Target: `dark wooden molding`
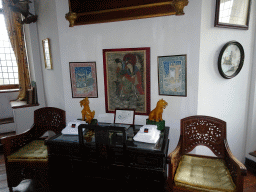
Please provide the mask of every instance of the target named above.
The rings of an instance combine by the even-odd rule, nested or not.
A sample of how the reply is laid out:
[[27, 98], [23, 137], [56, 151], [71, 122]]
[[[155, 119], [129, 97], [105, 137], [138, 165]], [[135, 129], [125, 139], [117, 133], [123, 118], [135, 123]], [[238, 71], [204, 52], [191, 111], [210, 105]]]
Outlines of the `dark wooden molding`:
[[6, 118], [0, 119], [0, 125], [3, 124], [14, 123], [14, 118], [12, 117], [8, 117], [10, 118]]
[[256, 151], [252, 152], [249, 153], [249, 154], [255, 157], [256, 157]]
[[39, 104], [28, 104], [27, 101], [11, 101], [10, 103], [12, 108], [15, 109], [19, 108], [23, 108], [30, 107], [39, 106]]
[[101, 0], [89, 0], [85, 1], [79, 0], [69, 0], [69, 13], [67, 13], [65, 17], [69, 22], [71, 27], [78, 25], [101, 23], [126, 20], [139, 19], [153, 17], [172, 15], [184, 15], [184, 7], [188, 5], [188, 0], [128, 0], [130, 1], [125, 0], [121, 1], [111, 0], [107, 1]]
[[19, 92], [19, 89], [6, 89], [4, 90], [0, 90], [0, 94], [3, 93], [17, 92]]
[[4, 90], [15, 89], [19, 89], [19, 85], [17, 84], [13, 84], [9, 85], [0, 85], [0, 90]]

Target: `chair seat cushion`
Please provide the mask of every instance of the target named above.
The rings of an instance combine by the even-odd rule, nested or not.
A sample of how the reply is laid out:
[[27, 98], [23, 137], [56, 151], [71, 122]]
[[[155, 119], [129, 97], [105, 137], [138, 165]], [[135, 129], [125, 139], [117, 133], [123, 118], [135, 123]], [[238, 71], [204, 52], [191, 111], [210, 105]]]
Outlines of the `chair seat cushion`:
[[10, 162], [29, 161], [48, 161], [48, 154], [47, 147], [48, 146], [44, 145], [44, 140], [35, 140], [24, 146], [16, 152], [7, 157], [8, 161]]
[[226, 167], [224, 160], [220, 159], [208, 158], [185, 155], [181, 158], [174, 180], [175, 185], [180, 187], [194, 190], [199, 191], [224, 191], [231, 192], [235, 191], [236, 187], [232, 180], [230, 173]]

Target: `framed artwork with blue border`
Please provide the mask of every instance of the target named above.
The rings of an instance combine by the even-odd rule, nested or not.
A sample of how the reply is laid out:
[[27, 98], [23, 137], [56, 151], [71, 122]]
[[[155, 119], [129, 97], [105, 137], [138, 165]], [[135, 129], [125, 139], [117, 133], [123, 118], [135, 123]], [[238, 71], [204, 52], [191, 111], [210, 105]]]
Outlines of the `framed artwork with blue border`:
[[71, 81], [72, 97], [75, 98], [86, 98], [84, 97], [93, 98], [97, 98], [98, 96], [97, 81], [96, 66], [96, 62], [71, 62], [69, 63], [70, 67], [70, 75]]
[[185, 54], [183, 55], [163, 56], [159, 56], [158, 59], [158, 75], [159, 91], [159, 95], [176, 96], [181, 96], [186, 97], [187, 95], [187, 62], [187, 55]]

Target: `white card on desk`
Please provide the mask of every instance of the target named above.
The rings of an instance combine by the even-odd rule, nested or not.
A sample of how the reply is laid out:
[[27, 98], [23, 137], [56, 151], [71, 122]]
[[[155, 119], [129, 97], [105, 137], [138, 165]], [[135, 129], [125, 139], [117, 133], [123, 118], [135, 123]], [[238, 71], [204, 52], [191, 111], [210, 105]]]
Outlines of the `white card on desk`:
[[114, 121], [114, 114], [99, 114], [97, 118], [98, 122], [111, 123], [115, 122]]

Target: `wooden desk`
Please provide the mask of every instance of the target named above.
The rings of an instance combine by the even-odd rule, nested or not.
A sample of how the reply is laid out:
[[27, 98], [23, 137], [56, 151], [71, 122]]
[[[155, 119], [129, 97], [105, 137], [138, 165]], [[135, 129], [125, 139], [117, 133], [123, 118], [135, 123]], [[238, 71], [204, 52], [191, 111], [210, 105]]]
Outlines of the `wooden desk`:
[[[128, 164], [126, 167], [118, 165], [109, 171], [107, 175], [103, 175], [103, 172], [99, 170], [99, 164], [94, 161], [95, 147], [92, 143], [88, 144], [88, 150], [86, 150], [88, 157], [86, 162], [82, 161], [82, 154], [86, 152], [79, 147], [79, 141], [78, 136], [62, 135], [57, 135], [53, 137], [45, 142], [48, 147], [49, 165], [49, 174], [52, 191], [60, 191], [68, 189], [74, 191], [74, 188], [88, 190], [99, 191], [103, 190], [122, 191], [146, 191], [155, 190], [157, 186], [160, 191], [164, 189], [165, 183], [167, 176], [167, 164], [166, 160], [168, 151], [169, 139], [168, 141], [169, 130], [169, 126], [164, 129], [157, 144], [151, 144], [136, 142], [132, 140], [133, 137], [138, 131], [141, 126], [133, 126], [126, 131], [127, 137]], [[118, 153], [119, 149], [117, 146], [114, 150]]]

